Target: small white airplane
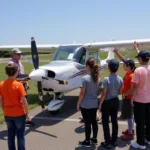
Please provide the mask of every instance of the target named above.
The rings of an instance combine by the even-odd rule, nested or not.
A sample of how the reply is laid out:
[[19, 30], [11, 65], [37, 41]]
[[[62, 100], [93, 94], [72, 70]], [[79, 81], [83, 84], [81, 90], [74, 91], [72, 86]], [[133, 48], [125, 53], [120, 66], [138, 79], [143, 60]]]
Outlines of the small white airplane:
[[[107, 69], [107, 61], [114, 58], [114, 54], [112, 49], [115, 47], [121, 50], [127, 49], [129, 48], [133, 48], [133, 43], [136, 41], [138, 44], [139, 48], [150, 48], [150, 39], [131, 40], [117, 41], [99, 42], [83, 44], [79, 44], [57, 45], [36, 45], [34, 38], [32, 38], [31, 41], [31, 46], [29, 45], [2, 45], [1, 44], [0, 49], [8, 49], [17, 47], [18, 48], [31, 48], [32, 52], [33, 62], [35, 69], [29, 74], [29, 78], [36, 84], [38, 85], [39, 97], [42, 102], [43, 100], [43, 96], [42, 91], [49, 92], [53, 92], [54, 94], [54, 99], [49, 103], [47, 108], [49, 112], [55, 113], [59, 111], [59, 110], [63, 105], [65, 101], [66, 100], [62, 100], [62, 98], [63, 94], [70, 91], [81, 87], [81, 80], [84, 75], [86, 75], [85, 64], [86, 60], [91, 57], [95, 59], [100, 66], [100, 73], [101, 73]], [[56, 50], [51, 62], [49, 64], [42, 66], [39, 67], [37, 63], [34, 62], [34, 60], [38, 59], [38, 52], [33, 51], [37, 48], [39, 48], [45, 50]], [[108, 51], [108, 57], [104, 60], [100, 60], [99, 55], [99, 51]]]

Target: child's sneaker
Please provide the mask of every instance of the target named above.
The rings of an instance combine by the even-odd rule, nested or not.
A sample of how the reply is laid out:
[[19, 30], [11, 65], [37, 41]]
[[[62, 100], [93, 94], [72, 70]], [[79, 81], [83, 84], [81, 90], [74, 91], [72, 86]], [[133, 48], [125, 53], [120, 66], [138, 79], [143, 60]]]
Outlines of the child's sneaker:
[[134, 135], [129, 133], [126, 134], [125, 133], [122, 137], [122, 140], [129, 141], [129, 140], [133, 140], [134, 139]]
[[146, 149], [146, 146], [144, 145], [145, 146], [141, 145], [140, 145], [136, 142], [131, 142], [131, 145], [132, 147], [138, 149], [136, 148], [142, 149]]
[[85, 141], [79, 141], [79, 144], [80, 146], [91, 147], [91, 145], [90, 141], [89, 141], [83, 140]]
[[[122, 134], [128, 134], [129, 132], [127, 128], [125, 131], [122, 131]], [[133, 129], [132, 132], [133, 136], [135, 134]]]
[[90, 141], [91, 139], [91, 143], [96, 145], [98, 142], [96, 138], [91, 138]]
[[101, 142], [101, 146], [107, 149], [111, 149], [112, 147], [109, 143], [103, 142]]

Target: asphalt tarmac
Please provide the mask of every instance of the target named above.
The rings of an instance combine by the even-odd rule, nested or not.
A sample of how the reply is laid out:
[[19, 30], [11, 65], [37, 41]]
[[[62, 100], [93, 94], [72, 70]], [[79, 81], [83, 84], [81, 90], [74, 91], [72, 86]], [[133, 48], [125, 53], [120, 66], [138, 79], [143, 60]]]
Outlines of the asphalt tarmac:
[[[79, 123], [80, 112], [76, 112], [76, 105], [79, 92], [79, 90], [75, 90], [75, 91], [69, 93], [65, 95], [64, 99], [66, 100], [64, 105], [58, 114], [54, 115], [50, 114], [50, 112], [46, 111], [48, 110], [42, 111], [40, 106], [32, 110], [30, 113], [33, 118], [32, 121], [36, 123], [35, 127], [26, 127], [25, 137], [26, 143], [26, 150], [87, 150], [106, 150], [100, 146], [100, 144], [103, 140], [103, 132], [102, 125], [100, 124], [98, 125], [99, 129], [98, 134], [98, 144], [97, 146], [93, 146], [89, 148], [81, 147], [78, 144], [78, 142], [84, 140], [84, 124]], [[136, 150], [131, 147], [130, 146], [130, 141], [122, 141], [120, 137], [121, 137], [121, 132], [127, 128], [127, 124], [126, 121], [119, 121], [119, 129], [118, 146], [111, 149], [116, 150]], [[7, 145], [7, 131], [5, 123], [4, 125], [0, 125], [0, 150], [8, 150]], [[147, 147], [147, 150], [150, 150], [150, 147]], [[110, 125], [111, 127], [111, 122]]]

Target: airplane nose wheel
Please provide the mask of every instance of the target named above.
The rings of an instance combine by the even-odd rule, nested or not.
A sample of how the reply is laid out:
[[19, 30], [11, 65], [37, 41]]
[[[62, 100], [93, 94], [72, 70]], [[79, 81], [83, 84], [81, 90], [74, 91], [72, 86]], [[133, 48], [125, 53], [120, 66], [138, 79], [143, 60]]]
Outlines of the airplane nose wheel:
[[60, 110], [60, 109], [63, 105], [65, 101], [65, 100], [62, 99], [63, 93], [54, 93], [53, 101], [52, 99], [48, 105], [47, 109], [50, 113], [54, 115], [58, 113]]

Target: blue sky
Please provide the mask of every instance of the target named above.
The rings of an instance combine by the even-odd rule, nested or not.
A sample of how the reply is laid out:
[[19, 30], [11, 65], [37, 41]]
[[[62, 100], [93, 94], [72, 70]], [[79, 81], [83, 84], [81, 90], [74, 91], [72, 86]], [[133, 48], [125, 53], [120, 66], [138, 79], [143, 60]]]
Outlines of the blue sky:
[[55, 44], [72, 43], [75, 41], [78, 43], [97, 41], [107, 41], [113, 39], [119, 40], [128, 39], [150, 38], [150, 1], [148, 0], [95, 0], [23, 0], [0, 0], [0, 45], [7, 44], [30, 44], [30, 37], [34, 36], [38, 44]]

